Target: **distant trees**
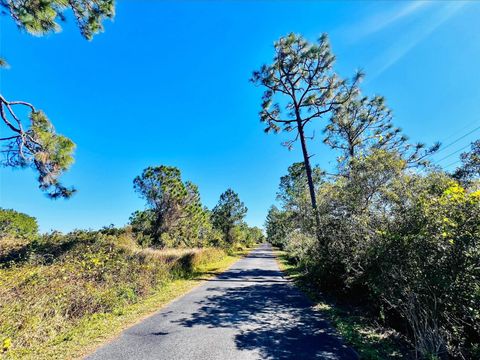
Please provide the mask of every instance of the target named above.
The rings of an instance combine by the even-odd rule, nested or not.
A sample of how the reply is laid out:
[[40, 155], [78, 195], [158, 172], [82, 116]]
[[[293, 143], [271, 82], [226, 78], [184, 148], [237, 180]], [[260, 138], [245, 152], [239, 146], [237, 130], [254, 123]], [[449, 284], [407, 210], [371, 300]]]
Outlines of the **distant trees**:
[[277, 132], [282, 131], [295, 134], [292, 139], [283, 144], [291, 149], [295, 141], [300, 140], [312, 208], [315, 215], [317, 226], [319, 226], [316, 197], [309, 152], [307, 146], [307, 139], [314, 137], [305, 133], [307, 124], [315, 120], [324, 119], [334, 111], [336, 107], [344, 103], [357, 91], [356, 87], [362, 76], [360, 73], [356, 74], [351, 83], [340, 79], [333, 70], [334, 56], [331, 51], [327, 35], [322, 35], [317, 44], [310, 44], [301, 36], [292, 33], [279, 39], [274, 45], [275, 54], [271, 65], [263, 65], [259, 70], [254, 72], [251, 81], [256, 84], [262, 86], [266, 89], [263, 95], [260, 116], [261, 121], [266, 124], [265, 132]]
[[[287, 174], [280, 178], [280, 183], [277, 195], [277, 199], [285, 210], [292, 216], [296, 217], [296, 223], [304, 229], [312, 230], [316, 229], [315, 216], [309, 198], [308, 183], [306, 175], [305, 166], [303, 162], [297, 162], [288, 167]], [[312, 177], [314, 188], [318, 199], [318, 190], [323, 181], [323, 171], [316, 165], [312, 170]]]
[[287, 237], [290, 232], [295, 229], [296, 225], [292, 218], [293, 213], [283, 209], [279, 209], [273, 205], [269, 209], [265, 222], [265, 227], [267, 239], [271, 244], [280, 248], [284, 249], [287, 241]]
[[130, 220], [130, 224], [138, 242], [144, 246], [169, 247], [204, 247], [208, 246], [221, 247], [228, 249], [239, 246], [252, 246], [264, 240], [262, 229], [248, 226], [243, 220], [248, 210], [237, 194], [231, 189], [227, 189], [220, 197], [218, 204], [210, 211], [202, 205], [198, 188], [195, 184], [181, 179], [181, 174], [178, 168], [164, 165], [156, 167], [148, 167], [138, 176], [134, 180], [135, 191], [147, 201], [147, 210], [133, 212]]
[[232, 189], [228, 189], [223, 193], [221, 195], [218, 204], [212, 209], [212, 220], [214, 227], [222, 232], [227, 243], [228, 244], [232, 244], [234, 239], [232, 232], [235, 226], [241, 224], [246, 214], [248, 209], [240, 199], [237, 193], [235, 193]]
[[212, 230], [208, 211], [202, 207], [197, 186], [190, 182], [183, 182], [179, 168], [164, 165], [156, 167], [148, 167], [138, 176], [134, 180], [134, 189], [140, 196], [146, 200], [148, 208], [146, 211], [136, 211], [130, 219], [134, 230], [140, 231], [145, 235], [150, 236], [152, 244], [161, 247], [168, 246], [172, 247], [179, 246], [201, 246], [207, 242]]
[[18, 212], [14, 210], [8, 209], [4, 209], [0, 208], [0, 239], [8, 237], [23, 239], [28, 240], [33, 240], [38, 234], [38, 225], [36, 219], [23, 213]]
[[244, 239], [242, 239], [244, 244], [250, 247], [263, 242], [265, 241], [265, 237], [261, 228], [257, 227], [249, 227], [246, 223], [242, 223], [242, 230], [244, 234]]
[[[5, 157], [3, 165], [11, 167], [32, 167], [38, 174], [39, 188], [52, 198], [68, 198], [75, 192], [75, 188], [68, 188], [62, 185], [57, 178], [73, 164], [74, 143], [66, 137], [56, 133], [52, 124], [44, 113], [26, 101], [10, 101], [0, 93], [0, 117], [10, 133], [0, 139]], [[57, 32], [61, 29], [59, 22], [66, 20], [65, 11], [71, 10], [83, 37], [89, 40], [97, 33], [103, 30], [102, 21], [107, 18], [114, 18], [114, 0], [0, 0], [0, 6], [5, 14], [10, 15], [20, 29], [34, 35], [42, 35], [52, 31]], [[8, 67], [7, 61], [0, 58], [0, 68]], [[24, 112], [28, 110], [28, 119], [22, 120]]]

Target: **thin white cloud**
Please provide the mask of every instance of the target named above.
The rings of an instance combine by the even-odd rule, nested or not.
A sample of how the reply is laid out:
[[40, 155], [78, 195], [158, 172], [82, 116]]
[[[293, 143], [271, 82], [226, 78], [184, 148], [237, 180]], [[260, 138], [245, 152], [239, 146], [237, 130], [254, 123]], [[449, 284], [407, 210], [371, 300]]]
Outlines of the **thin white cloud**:
[[349, 31], [356, 41], [360, 39], [378, 32], [418, 12], [431, 4], [429, 1], [413, 1], [405, 4], [402, 7], [383, 12], [376, 14], [361, 22], [351, 27]]
[[409, 31], [404, 31], [402, 37], [395, 39], [391, 46], [375, 61], [371, 67], [373, 70], [370, 79], [378, 76], [392, 66], [402, 58], [416, 46], [434, 32], [439, 27], [462, 9], [467, 3], [466, 1], [455, 1], [457, 2], [442, 3], [435, 7], [429, 15], [428, 17], [422, 17], [422, 20], [409, 29]]

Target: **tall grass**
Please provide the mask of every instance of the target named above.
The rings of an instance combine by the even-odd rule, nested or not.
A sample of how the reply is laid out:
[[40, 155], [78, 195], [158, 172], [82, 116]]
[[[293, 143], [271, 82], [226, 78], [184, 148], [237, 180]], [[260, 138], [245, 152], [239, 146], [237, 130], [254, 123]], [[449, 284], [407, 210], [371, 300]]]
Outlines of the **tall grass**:
[[226, 256], [222, 250], [213, 248], [160, 250], [139, 248], [128, 234], [114, 235], [106, 235], [100, 232], [84, 232], [78, 231], [66, 235], [52, 234], [32, 243], [24, 244], [1, 242], [0, 259], [4, 259], [0, 266], [0, 357], [11, 358], [21, 358], [23, 354], [31, 353], [31, 349], [53, 341], [62, 341], [62, 336], [68, 337], [69, 331], [87, 318], [109, 314], [120, 314], [128, 304], [134, 304], [168, 283], [177, 279], [191, 277], [198, 268], [210, 262], [218, 261]]

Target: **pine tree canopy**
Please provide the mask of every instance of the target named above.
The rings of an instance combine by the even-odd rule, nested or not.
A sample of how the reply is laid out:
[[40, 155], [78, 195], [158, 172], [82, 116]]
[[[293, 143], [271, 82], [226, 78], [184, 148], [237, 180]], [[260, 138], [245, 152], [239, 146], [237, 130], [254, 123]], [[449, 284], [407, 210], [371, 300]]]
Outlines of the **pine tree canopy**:
[[437, 143], [427, 149], [423, 143], [412, 144], [408, 143], [408, 138], [402, 134], [402, 129], [394, 127], [392, 111], [386, 106], [384, 97], [376, 96], [370, 98], [357, 95], [350, 98], [344, 103], [335, 108], [329, 122], [324, 131], [325, 135], [324, 143], [332, 148], [342, 151], [338, 161], [344, 166], [357, 155], [365, 155], [370, 149], [380, 149], [399, 153], [409, 164], [420, 165], [428, 165], [427, 157], [438, 150], [441, 144]]
[[0, 5], [12, 18], [16, 23], [18, 27], [34, 35], [43, 35], [50, 32], [58, 32], [62, 29], [58, 21], [65, 21], [66, 17], [65, 13], [69, 10], [73, 13], [82, 36], [89, 40], [96, 34], [103, 31], [102, 21], [108, 18], [113, 19], [115, 12], [115, 4], [114, 0], [0, 0]]
[[[3, 165], [13, 167], [30, 167], [37, 171], [40, 189], [46, 192], [50, 198], [70, 197], [76, 189], [64, 187], [58, 179], [61, 174], [70, 167], [74, 160], [73, 155], [75, 144], [67, 137], [57, 134], [52, 124], [41, 110], [37, 110], [29, 103], [18, 101], [9, 102], [0, 94], [0, 116], [4, 122], [13, 134], [0, 139], [3, 145], [2, 151], [4, 155]], [[29, 125], [26, 129], [24, 124], [14, 111], [14, 107], [23, 107], [29, 111]]]
[[244, 203], [240, 199], [238, 194], [231, 189], [227, 189], [224, 193], [221, 194], [219, 201], [212, 211], [212, 220], [214, 227], [223, 232], [223, 233], [228, 243], [231, 239], [231, 232], [235, 225], [239, 225], [243, 220], [248, 210]]
[[148, 167], [141, 174], [134, 179], [134, 189], [147, 203], [148, 209], [143, 212], [135, 212], [131, 218], [131, 223], [134, 229], [150, 236], [153, 244], [159, 246], [202, 246], [210, 240], [211, 232], [210, 213], [202, 206], [198, 187], [190, 181], [183, 182], [179, 168], [163, 165], [156, 167]]
[[[265, 132], [278, 132], [282, 130], [289, 132], [296, 130], [314, 119], [322, 117], [331, 112], [335, 106], [344, 102], [356, 91], [356, 86], [363, 74], [358, 73], [350, 84], [346, 81], [339, 78], [332, 68], [335, 58], [331, 51], [327, 35], [322, 35], [316, 44], [309, 43], [301, 36], [292, 33], [287, 36], [280, 38], [274, 45], [274, 56], [272, 65], [263, 65], [258, 71], [254, 71], [251, 81], [266, 88], [262, 100], [262, 108], [260, 112], [260, 120], [266, 124]], [[298, 136], [294, 140], [286, 142], [285, 145], [290, 148]]]

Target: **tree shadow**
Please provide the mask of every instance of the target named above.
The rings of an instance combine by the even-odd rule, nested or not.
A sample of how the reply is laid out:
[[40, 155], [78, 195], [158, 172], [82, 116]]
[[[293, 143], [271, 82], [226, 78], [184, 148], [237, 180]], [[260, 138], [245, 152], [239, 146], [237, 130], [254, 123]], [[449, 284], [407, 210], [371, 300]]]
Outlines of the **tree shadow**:
[[[235, 336], [235, 344], [239, 350], [256, 350], [262, 359], [358, 359], [357, 355], [352, 350], [345, 346], [326, 321], [319, 313], [312, 310], [310, 301], [288, 282], [283, 279], [280, 271], [272, 270], [251, 269], [247, 270], [230, 270], [219, 276], [215, 281], [220, 281], [219, 286], [211, 287], [206, 290], [212, 294], [197, 302], [200, 306], [198, 312], [174, 322], [186, 327], [205, 326], [212, 328], [233, 328], [239, 330]], [[228, 287], [224, 287], [222, 281], [228, 281], [232, 282]]]

